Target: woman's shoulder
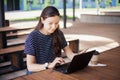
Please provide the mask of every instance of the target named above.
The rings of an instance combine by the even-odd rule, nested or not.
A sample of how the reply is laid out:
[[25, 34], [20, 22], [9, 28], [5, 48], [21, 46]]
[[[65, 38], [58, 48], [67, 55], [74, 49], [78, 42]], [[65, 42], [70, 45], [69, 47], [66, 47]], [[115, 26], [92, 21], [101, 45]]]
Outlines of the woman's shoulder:
[[35, 30], [31, 32], [28, 36], [29, 37], [33, 37], [37, 36], [39, 31], [37, 30]]
[[38, 30], [34, 30], [28, 35], [34, 35], [38, 34], [39, 31]]
[[64, 36], [64, 35], [63, 31], [59, 30], [59, 34], [62, 36]]

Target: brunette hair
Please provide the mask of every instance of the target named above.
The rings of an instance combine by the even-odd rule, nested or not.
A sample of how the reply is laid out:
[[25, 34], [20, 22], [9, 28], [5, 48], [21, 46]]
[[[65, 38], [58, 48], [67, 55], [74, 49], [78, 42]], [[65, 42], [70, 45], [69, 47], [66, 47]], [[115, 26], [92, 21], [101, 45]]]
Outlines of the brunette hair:
[[[46, 18], [56, 16], [60, 16], [60, 14], [57, 8], [56, 8], [52, 6], [46, 6], [48, 7], [44, 8], [40, 16], [39, 21], [36, 27], [35, 26], [35, 30], [39, 30], [43, 27], [43, 23], [41, 21], [41, 16], [45, 21]], [[53, 48], [56, 55], [56, 57], [62, 56], [61, 55], [61, 48], [62, 40], [60, 36], [61, 32], [60, 34], [59, 26], [54, 32], [55, 33], [52, 33], [53, 38], [52, 41]]]

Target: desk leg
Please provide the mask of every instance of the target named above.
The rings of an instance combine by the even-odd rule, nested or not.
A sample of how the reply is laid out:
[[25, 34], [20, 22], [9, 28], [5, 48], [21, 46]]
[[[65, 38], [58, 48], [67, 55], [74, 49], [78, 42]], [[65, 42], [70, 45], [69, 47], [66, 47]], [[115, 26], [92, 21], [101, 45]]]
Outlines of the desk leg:
[[23, 52], [19, 52], [11, 54], [11, 64], [13, 69], [16, 70], [23, 69], [24, 65], [23, 58]]
[[[7, 43], [6, 40], [7, 42], [6, 38], [6, 34], [4, 33], [0, 33], [0, 49], [8, 47], [7, 46]], [[8, 61], [9, 59], [10, 58], [6, 55], [2, 56], [0, 56], [0, 61]]]
[[79, 39], [75, 40], [69, 41], [69, 46], [74, 53], [78, 53], [79, 49]]

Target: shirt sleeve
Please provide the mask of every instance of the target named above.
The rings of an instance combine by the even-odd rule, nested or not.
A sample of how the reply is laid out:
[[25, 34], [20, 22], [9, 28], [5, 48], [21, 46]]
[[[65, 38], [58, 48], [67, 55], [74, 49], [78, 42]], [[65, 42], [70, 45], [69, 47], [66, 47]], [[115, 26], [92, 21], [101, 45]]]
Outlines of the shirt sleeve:
[[35, 43], [35, 39], [33, 34], [31, 34], [33, 33], [29, 34], [26, 40], [25, 45], [24, 53], [26, 54], [33, 55], [34, 57], [35, 53], [35, 45], [34, 47]]

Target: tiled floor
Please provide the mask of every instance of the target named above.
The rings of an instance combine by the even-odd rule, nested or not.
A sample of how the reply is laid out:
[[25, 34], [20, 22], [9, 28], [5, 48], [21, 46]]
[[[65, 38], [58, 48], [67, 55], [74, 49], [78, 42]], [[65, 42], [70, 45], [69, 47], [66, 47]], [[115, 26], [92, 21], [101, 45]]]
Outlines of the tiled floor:
[[119, 46], [120, 44], [120, 36], [119, 32], [120, 28], [120, 24], [107, 24], [91, 23], [81, 23], [78, 19], [77, 21], [72, 23], [72, 27], [70, 27], [66, 29], [62, 29], [66, 36], [70, 37], [70, 36], [75, 38], [79, 38], [80, 42], [80, 44], [78, 45], [80, 45], [79, 49], [92, 48], [97, 48], [97, 50], [99, 50], [101, 52], [105, 50], [109, 49], [113, 47]]

